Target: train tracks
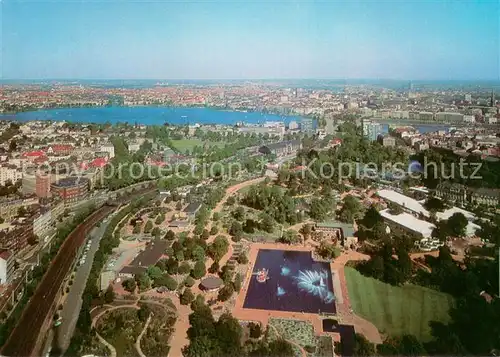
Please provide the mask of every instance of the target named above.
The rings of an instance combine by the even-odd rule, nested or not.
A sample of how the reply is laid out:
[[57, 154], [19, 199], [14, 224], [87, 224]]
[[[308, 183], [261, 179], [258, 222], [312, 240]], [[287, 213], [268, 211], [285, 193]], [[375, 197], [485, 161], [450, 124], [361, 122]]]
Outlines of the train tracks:
[[[74, 230], [70, 233], [61, 246], [56, 256], [49, 266], [38, 287], [28, 303], [15, 327], [1, 350], [1, 356], [17, 356], [21, 357], [30, 356], [37, 352], [35, 350], [41, 333], [44, 333], [44, 325], [49, 314], [55, 303], [65, 278], [69, 272], [78, 252], [79, 247], [84, 243], [86, 236], [95, 225], [102, 220], [118, 207], [106, 205], [97, 210], [92, 214]], [[118, 204], [125, 204], [135, 197], [142, 196], [156, 189], [147, 188], [143, 190], [134, 192], [129, 196], [117, 201]]]
[[2, 350], [2, 355], [7, 356], [30, 356], [33, 352], [47, 317], [62, 287], [63, 280], [67, 275], [77, 254], [79, 248], [83, 243], [87, 234], [97, 223], [103, 219], [113, 211], [115, 207], [104, 206], [96, 211], [81, 224], [67, 237], [43, 278], [34, 294], [31, 298], [23, 312], [20, 319], [5, 344]]

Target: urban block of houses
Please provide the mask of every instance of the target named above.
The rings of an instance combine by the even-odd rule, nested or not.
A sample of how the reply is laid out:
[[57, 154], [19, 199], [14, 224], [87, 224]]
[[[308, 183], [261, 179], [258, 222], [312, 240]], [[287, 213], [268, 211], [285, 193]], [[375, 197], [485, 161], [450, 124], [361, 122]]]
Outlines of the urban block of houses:
[[489, 206], [496, 206], [500, 204], [500, 189], [478, 188], [474, 188], [459, 184], [447, 182], [445, 182], [438, 185], [434, 191], [436, 196], [443, 199], [463, 205], [470, 203], [475, 204], [483, 204]]

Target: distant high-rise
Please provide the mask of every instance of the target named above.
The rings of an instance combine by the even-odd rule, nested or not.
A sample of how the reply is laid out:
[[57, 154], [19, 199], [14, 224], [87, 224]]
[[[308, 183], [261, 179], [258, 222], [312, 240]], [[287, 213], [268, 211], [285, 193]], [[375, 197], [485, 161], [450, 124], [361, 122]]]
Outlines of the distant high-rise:
[[381, 125], [378, 123], [367, 119], [363, 119], [362, 124], [363, 136], [369, 140], [372, 141], [376, 141], [378, 137], [378, 136], [381, 132]]
[[490, 106], [493, 107], [496, 105], [495, 98], [495, 94], [493, 90], [492, 91], [491, 93]]
[[301, 131], [307, 133], [313, 133], [314, 131], [314, 123], [313, 119], [308, 118], [304, 118], [301, 120], [300, 127]]

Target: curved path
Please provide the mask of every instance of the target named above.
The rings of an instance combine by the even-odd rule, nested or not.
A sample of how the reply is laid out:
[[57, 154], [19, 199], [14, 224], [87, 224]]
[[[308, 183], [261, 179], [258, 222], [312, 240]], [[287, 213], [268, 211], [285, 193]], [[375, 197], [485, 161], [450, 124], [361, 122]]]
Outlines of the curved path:
[[229, 187], [226, 189], [226, 193], [222, 199], [215, 207], [212, 212], [219, 212], [222, 210], [223, 206], [229, 197], [233, 195], [238, 191], [244, 188], [261, 182], [265, 180], [266, 177], [258, 177], [258, 178], [245, 181]]
[[151, 321], [151, 319], [153, 315], [153, 313], [150, 313], [143, 329], [137, 338], [136, 342], [135, 343], [135, 347], [140, 356], [141, 357], [146, 357], [146, 356], [142, 351], [140, 343], [142, 338], [146, 331]]
[[[95, 316], [92, 320], [92, 321], [91, 325], [94, 329], [97, 322], [102, 316], [103, 315], [111, 311], [122, 308], [130, 308], [139, 309], [137, 302], [133, 305], [129, 305], [113, 306], [108, 309], [104, 310]], [[96, 330], [96, 334], [100, 342], [104, 345], [109, 349], [111, 353], [111, 357], [117, 357], [117, 355], [115, 347], [103, 338]]]

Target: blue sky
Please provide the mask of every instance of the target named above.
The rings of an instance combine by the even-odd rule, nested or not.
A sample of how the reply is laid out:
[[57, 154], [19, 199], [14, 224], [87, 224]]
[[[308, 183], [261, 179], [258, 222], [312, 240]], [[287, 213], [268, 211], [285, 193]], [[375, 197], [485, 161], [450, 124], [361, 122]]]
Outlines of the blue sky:
[[49, 0], [0, 0], [2, 54], [0, 58], [1, 77], [5, 79], [75, 78], [82, 79], [148, 79], [317, 78], [459, 79], [500, 79], [500, 1], [451, 0], [447, 1], [432, 0], [324, 1], [250, 0], [234, 2], [221, 0], [207, 1]]

